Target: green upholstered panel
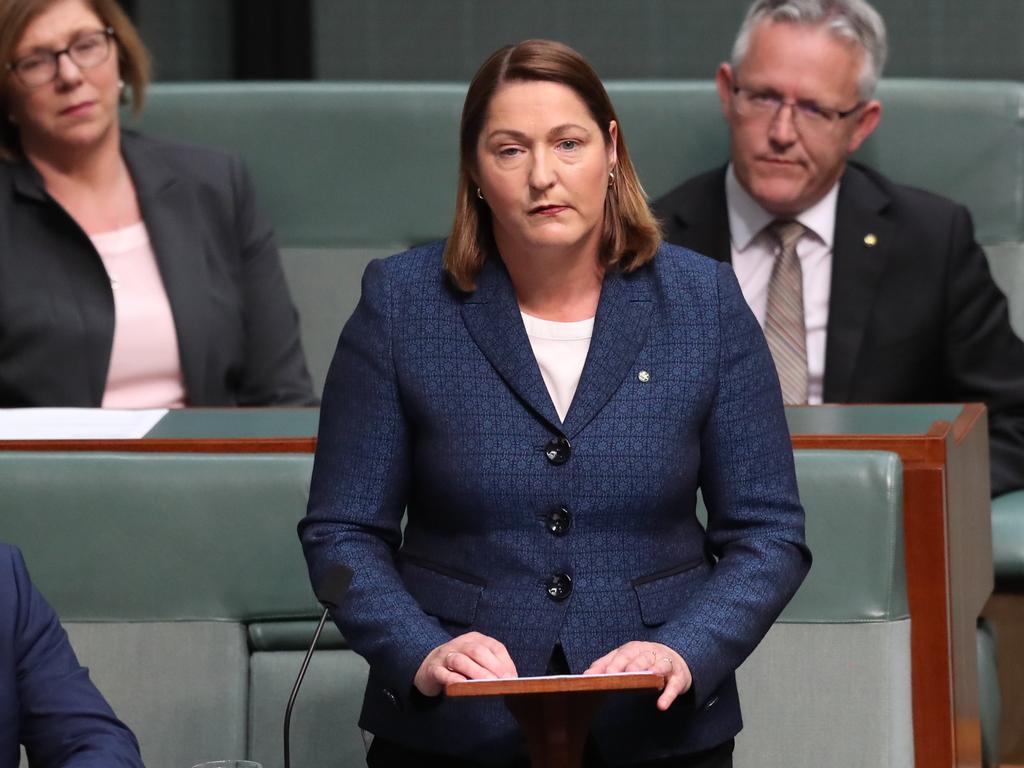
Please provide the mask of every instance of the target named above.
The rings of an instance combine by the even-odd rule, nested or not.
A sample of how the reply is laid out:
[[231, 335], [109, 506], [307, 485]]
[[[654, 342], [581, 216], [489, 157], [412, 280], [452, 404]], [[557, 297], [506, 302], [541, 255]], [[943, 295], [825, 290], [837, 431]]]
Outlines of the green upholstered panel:
[[878, 92], [885, 108], [881, 125], [857, 156], [897, 180], [943, 194], [970, 207], [980, 243], [1024, 241], [1024, 83], [941, 80], [891, 80], [882, 82]]
[[997, 666], [997, 641], [996, 630], [993, 624], [985, 618], [979, 618], [976, 635], [976, 648], [978, 663], [978, 677], [980, 720], [982, 734], [983, 768], [998, 768], [1001, 750], [1000, 722], [1001, 718], [1001, 697]]
[[[318, 620], [285, 620], [283, 621], [257, 621], [248, 625], [250, 649], [254, 651], [287, 651], [308, 649], [318, 624]], [[329, 618], [316, 645], [320, 649], [335, 649], [348, 648], [347, 643], [334, 623]]]
[[[139, 127], [157, 135], [236, 151], [246, 158], [256, 180], [260, 199], [278, 232], [287, 278], [302, 321], [302, 335], [316, 389], [322, 386], [340, 329], [359, 297], [359, 279], [367, 261], [446, 234], [451, 225], [457, 162], [457, 128], [466, 86], [462, 83], [344, 83], [194, 83], [154, 85]], [[971, 207], [980, 242], [1000, 244], [993, 252], [997, 276], [1009, 289], [1019, 330], [1024, 324], [1024, 292], [1020, 254], [1009, 251], [1024, 240], [1024, 84], [981, 81], [889, 80], [879, 86], [886, 111], [880, 127], [858, 155], [898, 180], [945, 194]], [[640, 177], [653, 198], [690, 176], [726, 161], [728, 150], [727, 134], [711, 80], [687, 81], [611, 81], [608, 85]]]
[[997, 587], [1002, 590], [1019, 590], [1024, 583], [1024, 490], [1012, 492], [993, 499], [992, 510], [993, 560]]
[[371, 259], [386, 257], [401, 250], [405, 247], [397, 244], [391, 247], [373, 248], [301, 249], [288, 247], [282, 251], [283, 269], [300, 316], [302, 341], [314, 387], [319, 396], [343, 326], [354, 309], [360, 297], [362, 273]]
[[245, 757], [249, 658], [244, 627], [230, 622], [205, 622], [85, 623], [69, 622], [65, 625], [78, 657], [120, 718], [130, 726], [139, 740], [144, 761], [148, 768], [186, 768], [207, 760]]
[[[461, 83], [348, 83], [203, 83], [154, 85], [140, 127], [158, 135], [239, 151], [250, 163], [261, 195], [284, 245], [296, 247], [396, 247], [442, 236], [450, 227], [457, 159], [457, 128], [465, 86]], [[1024, 239], [1024, 129], [1021, 118], [1024, 84], [1007, 82], [922, 80], [884, 80], [879, 91], [886, 107], [882, 125], [861, 151], [861, 156], [896, 179], [951, 196], [972, 208], [981, 242], [1015, 242]], [[710, 79], [705, 81], [610, 81], [607, 87], [618, 107], [629, 147], [648, 191], [655, 197], [694, 173], [724, 162], [728, 151], [725, 130]]]
[[911, 696], [910, 620], [849, 624], [776, 624], [737, 673], [745, 727], [736, 740], [735, 768], [820, 768], [825, 765], [848, 768], [911, 768], [914, 764]]
[[852, 408], [844, 405], [790, 406], [786, 408], [787, 423], [792, 434], [817, 435], [841, 434], [860, 435], [925, 435], [935, 421], [953, 421], [962, 409], [962, 405], [923, 405], [903, 404], [895, 405], [877, 404]]
[[295, 247], [386, 246], [422, 242], [443, 236], [450, 227], [455, 189], [458, 121], [465, 85], [456, 84], [345, 84], [283, 83], [265, 84], [204, 83], [155, 85], [150, 91], [140, 127], [153, 134], [237, 151], [247, 159], [254, 175], [259, 196], [276, 227], [281, 244]]
[[783, 612], [780, 621], [793, 623], [824, 622], [888, 621], [908, 616], [905, 579], [902, 511], [902, 465], [897, 455], [886, 452], [798, 450], [795, 454], [798, 485], [806, 516], [806, 537], [814, 559], [810, 572], [796, 595]]
[[[6, 490], [5, 514], [0, 519], [0, 538], [22, 546], [39, 586], [66, 620], [142, 620], [215, 618], [245, 620], [318, 615], [294, 529], [305, 508], [312, 457], [301, 455], [11, 453], [0, 455], [0, 486]], [[789, 621], [875, 619], [906, 615], [902, 565], [901, 481], [899, 459], [888, 453], [797, 451], [797, 472], [807, 516], [808, 540], [816, 558], [815, 568], [784, 615]]]
[[64, 620], [256, 619], [266, 617], [319, 615], [294, 527], [305, 512], [312, 457], [307, 455], [273, 455], [54, 453], [0, 453], [0, 486], [4, 492], [4, 508], [0, 520], [0, 539], [21, 546], [34, 579]]
[[[303, 768], [355, 768], [365, 765], [365, 747], [357, 723], [368, 671], [366, 662], [352, 651], [318, 651], [313, 657], [292, 715], [291, 746], [291, 765]], [[276, 768], [283, 765], [283, 745], [282, 726], [285, 707], [305, 652], [254, 653], [251, 658], [248, 755], [266, 768]]]

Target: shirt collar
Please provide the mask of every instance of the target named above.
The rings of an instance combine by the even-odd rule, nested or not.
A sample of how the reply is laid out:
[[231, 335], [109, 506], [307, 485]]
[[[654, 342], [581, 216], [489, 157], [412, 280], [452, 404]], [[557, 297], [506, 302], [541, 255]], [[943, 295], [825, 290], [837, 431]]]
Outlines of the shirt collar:
[[[766, 226], [776, 218], [762, 208], [752, 196], [740, 185], [731, 162], [727, 170], [725, 186], [730, 231], [733, 248], [738, 252], [744, 251]], [[796, 219], [819, 238], [830, 251], [833, 246], [839, 183], [838, 180], [821, 200], [799, 214]]]

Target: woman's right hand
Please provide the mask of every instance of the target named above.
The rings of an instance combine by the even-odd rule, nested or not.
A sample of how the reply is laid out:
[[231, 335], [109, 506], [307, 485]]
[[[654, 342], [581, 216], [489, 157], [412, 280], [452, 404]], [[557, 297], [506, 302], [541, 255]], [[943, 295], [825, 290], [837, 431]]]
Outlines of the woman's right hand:
[[414, 678], [414, 685], [425, 696], [438, 696], [448, 683], [477, 679], [515, 678], [518, 674], [515, 665], [503, 644], [495, 639], [477, 632], [470, 632], [454, 638], [431, 651], [421, 664]]

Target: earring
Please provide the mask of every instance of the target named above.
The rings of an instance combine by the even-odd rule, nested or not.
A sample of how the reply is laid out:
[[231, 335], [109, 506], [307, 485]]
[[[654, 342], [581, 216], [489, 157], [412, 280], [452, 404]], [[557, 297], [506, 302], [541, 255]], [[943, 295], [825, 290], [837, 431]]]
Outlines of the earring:
[[118, 82], [118, 87], [120, 91], [124, 90], [126, 84], [124, 80], [120, 79]]
[[615, 176], [613, 171], [609, 171], [609, 179], [608, 186], [610, 189], [613, 185], [615, 181]]
[[481, 187], [477, 187], [476, 189], [476, 193], [477, 197], [481, 200], [484, 200], [484, 197], [480, 188]]

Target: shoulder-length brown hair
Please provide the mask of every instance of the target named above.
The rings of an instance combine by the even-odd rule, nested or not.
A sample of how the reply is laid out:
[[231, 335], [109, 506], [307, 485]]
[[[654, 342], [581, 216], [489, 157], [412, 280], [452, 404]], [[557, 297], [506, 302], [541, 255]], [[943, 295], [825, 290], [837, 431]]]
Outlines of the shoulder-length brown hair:
[[661, 234], [627, 151], [623, 130], [607, 93], [595, 71], [581, 55], [568, 46], [550, 40], [528, 40], [521, 43], [504, 47], [492, 54], [479, 69], [469, 86], [462, 113], [460, 133], [460, 159], [454, 224], [444, 252], [444, 266], [457, 287], [466, 292], [474, 291], [476, 278], [488, 255], [496, 254], [490, 209], [476, 194], [475, 174], [478, 142], [491, 100], [503, 84], [518, 81], [548, 81], [568, 86], [579, 96], [602, 131], [606, 145], [612, 141], [608, 126], [614, 120], [618, 126], [616, 145], [617, 161], [613, 180], [606, 196], [600, 258], [604, 266], [629, 272], [652, 260], [660, 241]]
[[[10, 160], [20, 155], [20, 143], [17, 127], [9, 121], [8, 97], [12, 74], [5, 66], [12, 61], [16, 49], [26, 29], [35, 18], [57, 2], [57, 0], [0, 0], [0, 160]], [[103, 24], [113, 30], [117, 49], [120, 76], [130, 87], [130, 97], [133, 115], [140, 115], [150, 72], [150, 61], [148, 53], [136, 29], [116, 0], [83, 0], [100, 19]]]

